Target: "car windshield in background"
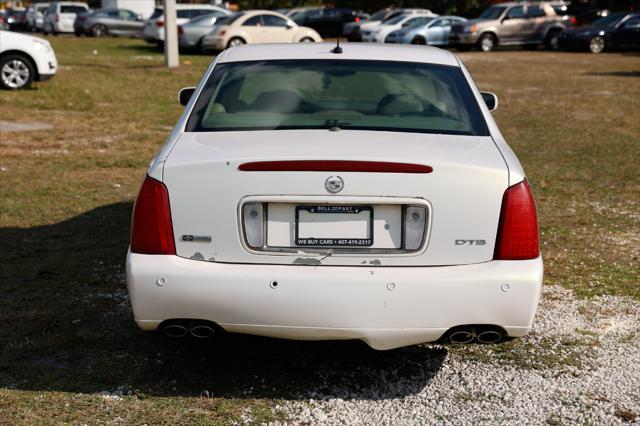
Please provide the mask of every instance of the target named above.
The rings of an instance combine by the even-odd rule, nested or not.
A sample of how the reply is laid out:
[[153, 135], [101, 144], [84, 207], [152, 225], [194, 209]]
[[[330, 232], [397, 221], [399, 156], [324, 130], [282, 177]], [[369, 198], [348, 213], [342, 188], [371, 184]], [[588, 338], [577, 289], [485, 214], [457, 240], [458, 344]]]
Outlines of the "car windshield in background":
[[388, 12], [386, 11], [379, 11], [370, 16], [369, 21], [379, 21], [383, 19]]
[[220, 19], [216, 21], [216, 25], [230, 25], [232, 24], [238, 19], [244, 15], [244, 12], [237, 12], [230, 15]]
[[277, 60], [217, 64], [197, 101], [187, 124], [187, 131], [212, 131], [337, 128], [346, 129], [399, 131], [483, 136], [487, 135], [486, 125], [474, 96], [460, 68], [420, 63], [348, 60]]
[[211, 25], [214, 18], [216, 19], [216, 22], [219, 22], [218, 18], [225, 16], [222, 12], [217, 12], [216, 10], [216, 12], [200, 16], [191, 20], [188, 24], [198, 25], [202, 25], [204, 26]]
[[391, 18], [383, 22], [384, 25], [394, 25], [406, 18], [406, 15], [398, 15], [398, 16]]
[[607, 27], [616, 25], [624, 16], [627, 16], [623, 13], [615, 13], [598, 19], [593, 22], [592, 25], [598, 27]]
[[60, 9], [60, 13], [68, 13], [83, 14], [88, 12], [87, 9], [81, 6], [66, 5], [62, 5]]
[[149, 18], [149, 20], [157, 19], [158, 18], [163, 15], [163, 9], [158, 8], [157, 7]]
[[502, 15], [506, 8], [504, 7], [491, 7], [487, 9], [479, 16], [479, 20], [480, 19], [494, 20], [497, 19]]

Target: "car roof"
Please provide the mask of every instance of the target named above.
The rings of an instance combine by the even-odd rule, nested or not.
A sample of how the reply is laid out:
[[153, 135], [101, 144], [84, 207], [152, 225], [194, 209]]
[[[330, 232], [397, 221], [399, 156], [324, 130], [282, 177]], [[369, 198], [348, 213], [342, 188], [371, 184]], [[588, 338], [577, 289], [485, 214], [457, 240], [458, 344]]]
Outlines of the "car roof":
[[342, 45], [343, 52], [339, 54], [331, 53], [336, 43], [291, 43], [287, 44], [250, 44], [239, 46], [225, 51], [219, 56], [218, 63], [231, 62], [256, 61], [263, 60], [319, 59], [344, 60], [380, 60], [394, 62], [410, 62], [427, 63], [458, 67], [459, 63], [455, 55], [448, 51], [428, 46], [398, 45], [390, 45], [371, 43], [352, 43]]

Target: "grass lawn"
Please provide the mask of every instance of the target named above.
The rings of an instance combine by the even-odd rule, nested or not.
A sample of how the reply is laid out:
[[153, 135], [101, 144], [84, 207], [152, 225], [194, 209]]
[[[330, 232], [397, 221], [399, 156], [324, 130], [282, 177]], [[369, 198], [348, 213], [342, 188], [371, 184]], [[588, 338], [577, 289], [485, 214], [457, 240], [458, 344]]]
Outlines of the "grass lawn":
[[[446, 349], [412, 347], [377, 353], [358, 343], [306, 343], [236, 336], [205, 344], [168, 341], [156, 335], [142, 333], [132, 323], [123, 273], [132, 203], [148, 165], [182, 111], [176, 99], [179, 88], [196, 84], [211, 58], [204, 56], [182, 56], [179, 70], [163, 69], [161, 54], [139, 40], [50, 37], [62, 67], [54, 79], [23, 92], [0, 92], [0, 121], [51, 124], [46, 131], [0, 132], [0, 423], [95, 422], [224, 424], [249, 414], [258, 422], [278, 419], [272, 408], [284, 399], [294, 399], [326, 385], [322, 371], [348, 375], [358, 363], [384, 367], [411, 357], [412, 363], [397, 374], [411, 376], [421, 361], [446, 356]], [[469, 52], [461, 55], [482, 90], [494, 91], [501, 98], [496, 121], [523, 164], [537, 197], [547, 283], [568, 287], [582, 297], [610, 294], [640, 299], [640, 117], [640, 56], [636, 54], [591, 54], [509, 51], [486, 54]], [[449, 356], [465, 356], [464, 351], [453, 351]], [[348, 380], [369, 380], [356, 375]]]

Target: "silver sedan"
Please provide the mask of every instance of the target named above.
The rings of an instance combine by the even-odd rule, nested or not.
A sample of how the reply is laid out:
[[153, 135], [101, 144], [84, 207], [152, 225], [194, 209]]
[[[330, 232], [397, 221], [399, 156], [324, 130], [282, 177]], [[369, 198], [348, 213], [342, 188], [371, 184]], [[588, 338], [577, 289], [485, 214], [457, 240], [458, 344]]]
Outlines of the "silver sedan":
[[202, 40], [212, 29], [214, 25], [229, 14], [221, 11], [214, 11], [213, 13], [200, 16], [191, 20], [187, 23], [183, 24], [178, 27], [179, 41], [179, 47], [182, 49], [194, 49], [201, 50]]

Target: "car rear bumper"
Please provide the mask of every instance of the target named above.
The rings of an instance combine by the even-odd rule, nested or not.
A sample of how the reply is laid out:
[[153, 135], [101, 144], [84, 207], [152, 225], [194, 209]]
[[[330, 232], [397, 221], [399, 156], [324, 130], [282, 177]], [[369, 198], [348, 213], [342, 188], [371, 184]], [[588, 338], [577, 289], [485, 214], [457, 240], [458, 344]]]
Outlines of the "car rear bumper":
[[217, 51], [225, 49], [224, 39], [220, 37], [208, 36], [204, 36], [202, 43], [202, 48], [206, 50], [213, 50]]
[[459, 34], [454, 34], [450, 35], [449, 40], [449, 46], [453, 47], [458, 46], [467, 46], [476, 44], [479, 36], [475, 33], [461, 33]]
[[512, 337], [524, 336], [530, 330], [538, 303], [542, 283], [543, 263], [541, 258], [523, 261], [497, 261], [461, 266], [427, 267], [358, 267], [285, 265], [229, 264], [191, 260], [175, 256], [147, 255], [129, 253], [127, 259], [127, 278], [130, 297], [136, 322], [143, 330], [155, 330], [163, 321], [171, 319], [197, 319], [213, 321], [227, 331], [283, 338], [308, 340], [360, 339], [376, 349], [385, 349], [438, 340], [450, 327], [472, 324], [500, 325]]

